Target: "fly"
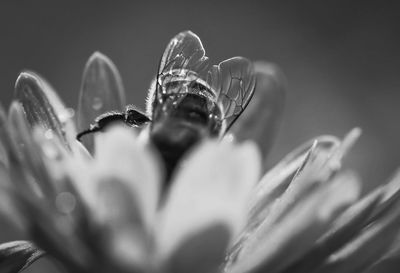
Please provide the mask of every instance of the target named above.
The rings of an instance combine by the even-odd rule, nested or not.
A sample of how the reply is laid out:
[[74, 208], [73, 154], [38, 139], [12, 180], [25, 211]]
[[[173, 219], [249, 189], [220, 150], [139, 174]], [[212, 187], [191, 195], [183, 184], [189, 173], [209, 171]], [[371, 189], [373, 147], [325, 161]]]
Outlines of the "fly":
[[85, 134], [100, 131], [110, 124], [116, 121], [121, 121], [130, 126], [139, 127], [149, 124], [149, 136], [151, 141], [159, 151], [165, 163], [168, 181], [179, 160], [188, 150], [205, 138], [219, 138], [225, 134], [245, 109], [254, 94], [256, 80], [252, 62], [245, 58], [239, 57], [230, 58], [216, 65], [210, 65], [209, 61], [199, 37], [191, 31], [181, 32], [171, 40], [162, 56], [156, 78], [148, 94], [147, 107], [147, 113], [143, 113], [135, 107], [130, 105], [122, 112], [108, 112], [99, 116], [89, 128], [76, 136], [79, 141]]

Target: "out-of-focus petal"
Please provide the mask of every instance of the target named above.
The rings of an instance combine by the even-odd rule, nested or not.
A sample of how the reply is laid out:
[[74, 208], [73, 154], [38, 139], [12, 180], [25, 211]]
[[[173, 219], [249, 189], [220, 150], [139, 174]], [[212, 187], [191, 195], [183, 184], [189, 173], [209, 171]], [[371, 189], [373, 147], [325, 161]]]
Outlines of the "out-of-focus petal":
[[9, 134], [8, 123], [5, 111], [3, 106], [0, 102], [0, 160], [1, 164], [5, 167], [9, 167], [9, 151], [10, 147], [8, 147], [9, 143]]
[[136, 201], [143, 218], [145, 224], [149, 226], [153, 223], [156, 209], [158, 205], [160, 190], [160, 185], [163, 175], [163, 171], [162, 166], [157, 155], [151, 148], [140, 141], [134, 131], [127, 127], [122, 127], [116, 126], [104, 133], [96, 135], [95, 164], [93, 168], [95, 179], [103, 180], [106, 177], [116, 178], [124, 183], [131, 192], [132, 196]]
[[232, 127], [231, 132], [240, 140], [250, 139], [256, 142], [261, 149], [264, 160], [272, 145], [279, 126], [281, 121], [284, 105], [286, 80], [279, 68], [271, 63], [261, 62], [255, 62], [254, 67], [257, 81], [254, 95], [248, 106]]
[[362, 133], [361, 129], [357, 127], [355, 127], [346, 134], [338, 147], [334, 152], [330, 158], [326, 165], [326, 175], [328, 175], [329, 176], [331, 171], [339, 170], [342, 166], [341, 164], [343, 159], [348, 153], [352, 148], [354, 145], [358, 140]]
[[76, 138], [77, 132], [75, 121], [75, 111], [71, 108], [66, 107], [54, 89], [49, 82], [48, 82], [43, 78], [36, 75], [40, 80], [43, 86], [44, 93], [45, 93], [57, 116], [61, 123], [62, 129], [64, 133], [67, 142], [72, 151], [77, 155], [81, 155], [86, 156], [87, 151], [82, 145]]
[[341, 215], [335, 220], [331, 227], [323, 237], [318, 240], [312, 249], [308, 252], [305, 251], [303, 257], [282, 272], [288, 273], [293, 272], [311, 272], [323, 264], [327, 258], [341, 247], [348, 243], [352, 238], [359, 234], [366, 224], [367, 225], [369, 219], [383, 195], [383, 187], [379, 188], [351, 206]]
[[357, 198], [360, 190], [358, 181], [352, 173], [337, 174], [329, 184], [320, 186], [311, 190], [306, 196], [281, 219], [274, 224], [262, 237], [256, 237], [251, 239], [261, 240], [261, 243], [256, 244], [256, 248], [249, 246], [250, 249], [244, 249], [243, 257], [239, 261], [233, 272], [265, 272], [279, 272], [287, 267], [301, 257], [305, 251], [311, 250], [317, 240], [324, 234], [334, 220], [343, 210], [346, 207]]
[[305, 198], [309, 193], [309, 192], [320, 184], [328, 181], [329, 177], [324, 175], [326, 167], [323, 167], [333, 151], [329, 149], [325, 149], [322, 147], [318, 148], [317, 142], [315, 142], [302, 166], [299, 169], [294, 176], [292, 181], [282, 195], [277, 198], [269, 205], [270, 207], [265, 219], [262, 224], [264, 229], [265, 228], [272, 225], [278, 221], [283, 216]]
[[189, 236], [174, 250], [168, 260], [168, 266], [163, 265], [170, 270], [167, 272], [182, 273], [190, 272], [197, 273], [204, 273], [202, 272], [215, 273], [220, 272], [219, 267], [221, 264], [226, 253], [226, 247], [229, 243], [231, 238], [231, 232], [227, 226], [227, 225], [220, 223], [213, 223]]
[[49, 102], [52, 106], [62, 126], [62, 129], [65, 135], [66, 139], [73, 151], [77, 143], [76, 136], [77, 135], [75, 122], [74, 117], [75, 113], [72, 108], [67, 108], [54, 89], [49, 82], [48, 82], [43, 78], [32, 72], [29, 72], [39, 80], [42, 85], [44, 93], [46, 96]]
[[30, 242], [26, 241], [13, 241], [1, 244], [0, 245], [0, 271], [3, 273], [14, 273], [21, 272], [28, 267], [38, 259], [44, 255], [45, 253], [39, 249]]
[[48, 84], [37, 75], [31, 72], [22, 72], [16, 81], [15, 92], [16, 99], [22, 104], [28, 122], [31, 127], [40, 126], [46, 129], [52, 130], [66, 146], [69, 146], [63, 124], [60, 119], [61, 117], [65, 121], [69, 118], [67, 109], [63, 105], [61, 101], [53, 90], [51, 89], [49, 84]]
[[1, 138], [0, 139], [0, 165], [4, 167], [8, 167], [9, 165], [9, 161], [6, 147], [5, 146], [4, 147], [5, 143], [4, 144]]
[[[385, 194], [375, 211], [373, 216], [368, 220], [373, 221], [377, 221], [390, 210], [392, 206], [399, 202], [400, 186], [400, 171], [398, 170], [394, 176], [388, 184], [384, 185], [383, 189]], [[400, 261], [400, 238], [399, 234], [398, 234], [391, 245], [388, 251], [374, 264], [367, 271], [368, 273], [389, 272], [397, 272], [399, 267]]]
[[[79, 197], [79, 193], [75, 191], [69, 177], [64, 172], [57, 170], [60, 166], [63, 154], [68, 154], [66, 150], [62, 147], [59, 139], [53, 134], [49, 134], [49, 130], [44, 131], [40, 126], [31, 132], [20, 104], [16, 101], [10, 108], [10, 124], [12, 124], [12, 135], [14, 139], [20, 146], [20, 156], [14, 156], [11, 166], [10, 171], [14, 185], [14, 194], [13, 199], [17, 209], [21, 211], [29, 224], [28, 228], [34, 231], [36, 242], [51, 252], [56, 257], [71, 264], [85, 264], [89, 259], [89, 251], [82, 243], [81, 239], [86, 237], [82, 236], [81, 229], [87, 227], [80, 222], [85, 216], [81, 216], [86, 212]], [[40, 134], [34, 132], [41, 132], [42, 139], [39, 138]], [[56, 147], [52, 141], [57, 141]]]
[[[17, 149], [9, 151], [14, 154], [15, 154], [13, 163], [11, 167], [11, 174], [14, 175], [13, 180], [20, 184], [20, 190], [25, 191], [29, 189], [31, 194], [35, 196], [48, 197], [53, 196], [55, 192], [51, 177], [48, 174], [39, 151], [39, 147], [35, 143], [33, 139], [33, 133], [27, 122], [23, 107], [18, 101], [11, 104], [9, 112], [9, 120], [12, 142], [10, 138], [9, 145], [11, 150], [13, 145]], [[26, 186], [22, 185], [23, 182]]]
[[397, 273], [399, 272], [400, 264], [400, 257], [397, 253], [397, 255], [390, 256], [383, 259], [378, 262], [365, 271], [365, 273]]
[[369, 220], [370, 222], [375, 221], [389, 210], [393, 207], [392, 206], [396, 204], [400, 199], [400, 170], [398, 170], [389, 181], [389, 182], [382, 187], [383, 193], [383, 195], [379, 203], [376, 207], [373, 213], [373, 214]]
[[264, 219], [269, 210], [271, 204], [285, 192], [295, 177], [299, 175], [301, 171], [306, 165], [310, 163], [311, 155], [316, 153], [326, 155], [331, 154], [333, 150], [337, 148], [340, 142], [336, 137], [330, 136], [321, 136], [305, 143], [290, 153], [281, 161], [269, 171], [265, 174], [254, 190], [253, 195], [250, 201], [249, 210], [249, 224], [260, 218]]
[[382, 258], [384, 254], [388, 251], [398, 235], [400, 220], [400, 200], [397, 200], [395, 205], [393, 206], [381, 216], [379, 220], [372, 223], [362, 230], [358, 236], [341, 249], [329, 257], [325, 264], [320, 267], [316, 272], [341, 272], [361, 272], [371, 266]]
[[[96, 247], [97, 241], [91, 236], [82, 236], [81, 229], [87, 228], [87, 223], [81, 222], [82, 226], [71, 223], [77, 219], [70, 219], [72, 218], [68, 211], [57, 210], [62, 207], [65, 200], [60, 200], [60, 197], [64, 198], [65, 194], [60, 194], [54, 200], [57, 206], [52, 207], [47, 203], [43, 202], [39, 203], [38, 201], [34, 202], [26, 198], [20, 198], [19, 202], [19, 206], [23, 211], [27, 221], [29, 230], [34, 236], [35, 242], [63, 264], [66, 268], [71, 269], [71, 272], [83, 272], [76, 269], [90, 266], [95, 262], [89, 249]], [[89, 240], [92, 239], [91, 244], [86, 244], [81, 240]]]
[[[125, 99], [125, 93], [120, 75], [116, 67], [109, 58], [99, 52], [95, 52], [89, 59], [84, 70], [78, 105], [77, 118], [78, 131], [83, 131], [89, 128], [94, 121], [96, 117], [108, 111], [115, 110], [122, 111], [126, 104]], [[94, 144], [93, 135], [89, 134], [82, 138], [83, 142], [90, 152], [93, 152]]]
[[93, 165], [90, 166], [92, 174], [89, 180], [91, 194], [89, 202], [92, 208], [92, 215], [99, 228], [102, 247], [113, 260], [123, 268], [147, 267], [150, 244], [149, 231], [153, 226], [159, 199], [161, 178], [163, 174], [158, 158], [150, 149], [140, 141], [134, 131], [126, 127], [115, 126], [105, 132], [96, 135], [95, 142], [95, 152]]
[[398, 228], [400, 221], [399, 205], [400, 205], [399, 193], [400, 187], [400, 172], [397, 172], [389, 183], [377, 189], [366, 197], [379, 194], [380, 198], [375, 206], [369, 216], [365, 216], [362, 225], [354, 228], [359, 230], [352, 239], [347, 238], [347, 242], [350, 242], [339, 251], [331, 255], [330, 259], [320, 268], [320, 272], [324, 272], [325, 269], [331, 272], [351, 272], [355, 271], [359, 272], [371, 266], [376, 270], [381, 267], [377, 265], [387, 259], [389, 260], [398, 253]]
[[[11, 136], [7, 119], [4, 110], [0, 104], [0, 140], [1, 144], [4, 149], [4, 154], [6, 161], [5, 163], [0, 165], [0, 198], [1, 212], [19, 228], [25, 231], [24, 218], [18, 210], [17, 201], [15, 197], [16, 194], [24, 194], [33, 195], [32, 192], [36, 185], [33, 181], [27, 181], [23, 179], [20, 179], [24, 174], [23, 168], [20, 159], [20, 155], [17, 150], [15, 138]], [[17, 179], [10, 179], [17, 172]]]
[[26, 217], [18, 210], [18, 206], [15, 204], [19, 201], [15, 200], [16, 191], [15, 187], [10, 179], [8, 171], [4, 166], [0, 166], [0, 217], [7, 221], [19, 231], [26, 232]]
[[245, 239], [240, 239], [231, 253], [229, 261], [227, 265], [234, 263], [240, 253], [246, 244], [247, 253], [249, 253], [259, 246], [262, 238], [268, 235], [273, 227], [283, 219], [304, 201], [312, 191], [332, 180], [332, 176], [339, 170], [342, 158], [352, 145], [359, 134], [358, 130], [352, 130], [338, 146], [336, 142], [328, 143], [325, 148], [323, 145], [317, 149], [317, 142], [314, 143], [314, 148], [310, 149], [310, 153], [308, 154], [308, 158], [296, 173], [292, 181], [282, 195], [271, 203], [269, 208], [258, 214], [265, 217], [261, 218], [262, 222], [255, 221], [254, 225], [250, 222], [247, 230], [246, 228], [241, 237]]
[[96, 192], [97, 199], [94, 218], [99, 234], [97, 243], [107, 257], [112, 261], [108, 262], [115, 264], [115, 270], [119, 267], [132, 271], [149, 266], [150, 238], [143, 222], [143, 214], [140, 210], [141, 208], [138, 203], [138, 199], [137, 192], [133, 192], [131, 187], [127, 182], [116, 178], [104, 176], [102, 180], [97, 182]]
[[[339, 140], [331, 136], [321, 136], [313, 140], [305, 143], [289, 154], [266, 174], [264, 176], [254, 189], [250, 201], [247, 224], [242, 232], [229, 252], [227, 265], [234, 263], [244, 244], [244, 242], [255, 233], [261, 223], [265, 222], [265, 219], [270, 216], [269, 223], [273, 223], [274, 219], [283, 211], [279, 208], [272, 211], [272, 215], [270, 215], [272, 209], [277, 207], [277, 203], [286, 204], [279, 199], [287, 190], [291, 184], [302, 172], [307, 166], [317, 159], [319, 161], [326, 160], [339, 145]], [[297, 199], [291, 190], [292, 194], [284, 196], [283, 200], [287, 200], [292, 195], [291, 201], [286, 203], [287, 205], [301, 199], [301, 194]], [[301, 188], [297, 187], [297, 192], [302, 192]]]
[[260, 167], [260, 156], [256, 147], [253, 143], [246, 143], [236, 146], [231, 143], [205, 142], [190, 154], [187, 160], [177, 174], [162, 211], [157, 241], [159, 249], [159, 255], [164, 262], [172, 258], [167, 266], [173, 268], [174, 272], [214, 272], [223, 260], [226, 248], [233, 236], [237, 233], [244, 223], [246, 215], [246, 205], [251, 190], [258, 178]]

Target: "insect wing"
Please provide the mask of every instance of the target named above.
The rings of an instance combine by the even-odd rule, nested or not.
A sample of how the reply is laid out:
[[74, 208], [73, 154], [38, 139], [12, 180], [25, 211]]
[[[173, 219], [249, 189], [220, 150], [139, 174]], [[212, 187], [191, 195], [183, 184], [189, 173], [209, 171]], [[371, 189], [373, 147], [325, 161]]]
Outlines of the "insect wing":
[[[205, 56], [205, 51], [201, 41], [197, 35], [190, 31], [186, 31], [180, 33], [173, 38], [168, 45], [161, 59], [157, 79], [157, 84], [164, 87], [169, 83], [181, 79], [194, 80], [194, 77], [206, 78], [209, 65], [209, 61], [207, 56]], [[174, 90], [173, 88], [168, 91]]]
[[253, 65], [251, 61], [242, 57], [236, 57], [223, 61], [219, 65], [209, 66], [209, 59], [205, 55], [205, 51], [200, 39], [197, 35], [190, 31], [186, 31], [180, 33], [171, 40], [166, 49], [161, 59], [157, 79], [156, 97], [160, 99], [163, 92], [170, 94], [175, 94], [185, 92], [182, 88], [184, 84], [178, 84], [178, 81], [199, 81], [205, 83], [212, 91], [216, 97], [223, 113], [223, 117], [226, 122], [227, 130], [231, 126], [244, 110], [250, 101], [254, 93], [256, 81]]
[[220, 105], [223, 112], [223, 117], [226, 121], [227, 131], [248, 105], [254, 93], [256, 83], [256, 79], [252, 62], [246, 58], [240, 57], [235, 57], [221, 62], [218, 66], [214, 66], [209, 70], [208, 83], [217, 94], [218, 100], [218, 104]]

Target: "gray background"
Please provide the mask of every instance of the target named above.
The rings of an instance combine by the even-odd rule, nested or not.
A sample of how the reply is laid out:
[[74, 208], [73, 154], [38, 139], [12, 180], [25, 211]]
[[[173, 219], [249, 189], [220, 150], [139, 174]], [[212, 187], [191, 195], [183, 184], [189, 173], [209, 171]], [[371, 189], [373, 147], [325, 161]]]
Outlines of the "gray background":
[[[314, 136], [322, 134], [334, 134], [342, 137], [353, 126], [359, 126], [365, 131], [360, 141], [346, 161], [346, 166], [357, 169], [363, 179], [366, 191], [385, 180], [400, 164], [400, 153], [398, 142], [400, 135], [400, 127], [398, 123], [400, 95], [400, 80], [398, 76], [400, 64], [399, 8], [395, 1], [268, 1], [252, 2], [248, 1], [207, 3], [201, 1], [183, 2], [138, 3], [133, 1], [1, 1], [0, 9], [0, 101], [7, 106], [12, 98], [14, 81], [22, 69], [33, 69], [49, 80], [69, 106], [76, 107], [83, 66], [92, 52], [98, 50], [109, 56], [117, 65], [123, 77], [129, 102], [144, 108], [144, 100], [149, 83], [156, 71], [159, 59], [169, 39], [182, 30], [191, 29], [200, 36], [209, 56], [216, 62], [237, 55], [245, 56], [253, 60], [267, 60], [278, 64], [286, 74], [289, 84], [284, 120], [274, 149], [269, 158], [271, 165], [296, 146]], [[0, 241], [20, 237], [6, 223], [2, 223]], [[30, 272], [40, 272], [46, 261], [33, 267]]]

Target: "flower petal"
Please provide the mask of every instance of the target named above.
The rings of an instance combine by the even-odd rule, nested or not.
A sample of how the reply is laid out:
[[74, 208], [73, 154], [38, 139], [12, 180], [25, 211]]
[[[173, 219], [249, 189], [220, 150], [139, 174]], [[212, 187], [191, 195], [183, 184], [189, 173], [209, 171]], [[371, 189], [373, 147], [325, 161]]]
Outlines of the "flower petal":
[[[11, 164], [11, 173], [16, 177], [12, 177], [20, 187], [20, 190], [25, 191], [29, 190], [33, 196], [49, 197], [54, 195], [54, 186], [51, 182], [52, 180], [48, 174], [41, 156], [40, 155], [40, 148], [35, 143], [33, 139], [33, 133], [27, 122], [23, 107], [19, 102], [13, 102], [10, 107], [9, 114], [9, 119], [11, 138], [13, 139], [9, 139], [10, 155], [14, 155], [13, 164]], [[25, 182], [24, 185], [20, 183]]]
[[[213, 272], [222, 261], [224, 257], [224, 250], [232, 237], [237, 233], [244, 223], [245, 219], [246, 206], [251, 189], [257, 181], [260, 169], [260, 158], [256, 146], [252, 143], [246, 143], [236, 146], [231, 143], [210, 141], [200, 145], [195, 151], [190, 154], [183, 167], [178, 171], [161, 214], [160, 229], [157, 239], [161, 260], [166, 263], [169, 258], [173, 259], [169, 266], [178, 272]], [[185, 263], [177, 264], [180, 258], [191, 259]], [[190, 257], [184, 253], [191, 253]], [[216, 236], [220, 239], [213, 240]], [[218, 257], [211, 257], [218, 254]], [[196, 248], [200, 245], [201, 249]]]
[[[308, 195], [306, 196], [281, 219], [272, 226], [267, 233], [263, 232], [254, 236], [243, 251], [243, 255], [232, 272], [246, 272], [249, 270], [252, 272], [279, 272], [287, 267], [301, 257], [304, 253], [312, 248], [317, 240], [322, 236], [339, 213], [347, 206], [357, 198], [360, 188], [357, 180], [352, 173], [345, 173], [336, 175], [328, 185], [320, 184], [320, 186], [310, 191]], [[261, 242], [254, 244], [257, 240]]]
[[9, 128], [6, 114], [3, 106], [0, 102], [0, 153], [0, 157], [1, 157], [0, 161], [3, 166], [7, 168], [9, 167], [9, 162], [10, 160], [9, 155], [9, 151], [11, 147], [9, 147], [10, 138], [9, 133]]
[[149, 258], [150, 240], [149, 235], [144, 227], [141, 208], [138, 204], [138, 198], [127, 183], [116, 178], [110, 177], [103, 177], [103, 180], [97, 182], [96, 194], [97, 198], [95, 215], [96, 228], [99, 232], [98, 240], [97, 244], [110, 259], [116, 268], [120, 267], [132, 271], [138, 268], [145, 268], [149, 266], [150, 256]]
[[87, 194], [93, 217], [99, 232], [99, 242], [106, 255], [119, 267], [131, 270], [148, 267], [150, 242], [149, 232], [153, 226], [159, 199], [161, 178], [163, 173], [157, 157], [150, 149], [139, 140], [134, 130], [124, 126], [113, 126], [103, 133], [95, 134], [95, 150], [94, 161], [89, 170], [88, 184]]
[[[4, 110], [0, 104], [0, 140], [1, 144], [4, 149], [4, 154], [6, 161], [5, 163], [0, 165], [0, 179], [1, 177], [0, 187], [1, 209], [2, 213], [18, 227], [22, 230], [26, 230], [23, 224], [25, 221], [24, 217], [18, 210], [16, 194], [26, 194], [30, 196], [34, 196], [34, 188], [37, 188], [37, 184], [33, 181], [20, 178], [25, 176], [24, 167], [22, 167], [21, 156], [17, 147], [15, 139], [10, 132], [10, 128]], [[11, 179], [12, 176], [17, 179]]]
[[253, 192], [253, 196], [249, 208], [249, 223], [253, 223], [259, 219], [264, 219], [269, 210], [271, 204], [285, 192], [294, 178], [300, 174], [301, 170], [309, 163], [310, 165], [311, 155], [316, 153], [326, 155], [331, 154], [333, 150], [337, 148], [339, 144], [339, 140], [335, 137], [331, 136], [321, 136], [313, 140], [305, 143], [290, 153], [281, 161], [269, 171], [265, 174]]
[[336, 219], [329, 231], [320, 238], [311, 250], [283, 272], [312, 272], [324, 263], [327, 258], [341, 247], [342, 247], [347, 243], [355, 236], [368, 224], [368, 220], [372, 214], [383, 194], [383, 188], [379, 188], [351, 206], [341, 215]]
[[[24, 214], [27, 224], [26, 226], [36, 243], [58, 260], [62, 262], [65, 267], [71, 269], [71, 272], [84, 272], [78, 269], [90, 266], [94, 260], [91, 251], [96, 246], [97, 242], [93, 237], [93, 233], [89, 235], [88, 233], [82, 235], [82, 230], [87, 228], [88, 223], [83, 221], [78, 224], [75, 222], [77, 219], [65, 211], [63, 215], [60, 211], [55, 211], [55, 208], [50, 206], [46, 203], [33, 202], [27, 198], [20, 198], [19, 203], [19, 207]], [[54, 200], [57, 203], [61, 201], [58, 198]], [[75, 211], [82, 212], [77, 209]]]
[[0, 136], [0, 165], [4, 167], [8, 167], [9, 165], [9, 160], [7, 152], [7, 148], [3, 145], [6, 145], [4, 144]]
[[269, 205], [270, 207], [264, 214], [264, 219], [262, 223], [263, 229], [267, 230], [276, 222], [306, 197], [309, 193], [311, 191], [320, 184], [326, 183], [332, 173], [326, 174], [327, 170], [326, 163], [332, 153], [332, 147], [323, 147], [323, 145], [319, 147], [317, 142], [315, 142], [309, 153], [308, 157], [304, 162], [305, 164], [301, 166], [294, 176], [291, 182], [283, 194], [276, 199]]
[[0, 166], [0, 217], [5, 221], [9, 223], [19, 231], [23, 233], [26, 231], [26, 220], [24, 215], [18, 210], [18, 206], [15, 204], [18, 202], [15, 197], [17, 195], [16, 190], [9, 176], [9, 172], [4, 166]]
[[[247, 224], [230, 251], [227, 266], [235, 261], [247, 239], [254, 234], [262, 223], [266, 226], [266, 222], [273, 223], [279, 215], [285, 211], [284, 207], [288, 206], [292, 206], [298, 202], [307, 191], [310, 185], [300, 183], [296, 181], [303, 171], [308, 165], [315, 164], [315, 161], [324, 161], [338, 146], [339, 140], [331, 136], [321, 136], [314, 140], [305, 143], [288, 155], [265, 175], [253, 191], [250, 201]], [[290, 186], [289, 194], [284, 195]], [[290, 184], [293, 183], [300, 186], [294, 187]], [[298, 189], [293, 191], [293, 188]]]
[[394, 255], [396, 256], [391, 256], [381, 260], [366, 271], [364, 272], [369, 273], [383, 273], [381, 272], [388, 273], [398, 273], [400, 266], [400, 259], [399, 255]]
[[[30, 133], [22, 108], [18, 102], [14, 102], [10, 108], [10, 122], [13, 126], [13, 138], [20, 144], [24, 144], [20, 148], [21, 155], [15, 157], [10, 165], [15, 194], [13, 198], [15, 205], [24, 219], [29, 232], [35, 232], [35, 241], [58, 258], [71, 264], [83, 265], [88, 261], [90, 254], [87, 247], [82, 242], [82, 238], [88, 238], [88, 236], [82, 236], [82, 229], [87, 228], [86, 224], [81, 225], [86, 216], [86, 211], [80, 197], [79, 193], [75, 191], [69, 177], [54, 169], [63, 163], [57, 161], [62, 160], [62, 153], [70, 155], [61, 146], [57, 137], [50, 138], [48, 131], [43, 132], [43, 127]], [[58, 141], [58, 146], [54, 146], [51, 140]], [[35, 132], [41, 132], [42, 139], [38, 139], [40, 135]]]
[[13, 241], [1, 244], [0, 245], [0, 271], [4, 273], [14, 273], [21, 272], [45, 254], [44, 252], [36, 248], [31, 242], [25, 241]]
[[[360, 235], [360, 231], [364, 233], [366, 226], [379, 224], [393, 209], [393, 206], [400, 201], [392, 197], [398, 196], [400, 184], [400, 171], [394, 177], [391, 182], [378, 188], [350, 207], [336, 220], [329, 232], [320, 239], [311, 251], [304, 256], [300, 261], [290, 267], [286, 272], [313, 272], [317, 267], [326, 268], [332, 267], [331, 270], [341, 272], [345, 270], [339, 262], [335, 265], [322, 265], [327, 259], [331, 255], [335, 257], [333, 254], [343, 247], [356, 237], [355, 241], [363, 242], [363, 240], [367, 241], [375, 235]], [[379, 255], [372, 259], [364, 260], [363, 268], [367, 267], [378, 260]], [[355, 272], [360, 272], [362, 268], [357, 268]], [[381, 255], [385, 252], [380, 253], [377, 250], [376, 253]], [[367, 233], [375, 233], [372, 231], [367, 231]], [[352, 264], [350, 267], [354, 269]], [[392, 238], [395, 236], [392, 233]], [[335, 269], [337, 267], [340, 269]]]
[[15, 91], [15, 95], [18, 101], [22, 104], [26, 117], [31, 128], [39, 125], [45, 129], [49, 129], [53, 131], [68, 148], [69, 144], [60, 118], [65, 122], [70, 118], [71, 114], [63, 105], [61, 101], [56, 94], [46, 82], [37, 75], [31, 72], [22, 72], [19, 76], [16, 82]]
[[400, 170], [398, 170], [391, 179], [388, 183], [383, 186], [384, 195], [383, 196], [375, 210], [370, 220], [370, 222], [375, 221], [390, 210], [394, 204], [400, 200]]
[[[83, 131], [89, 128], [90, 124], [94, 122], [95, 118], [108, 111], [115, 110], [122, 110], [125, 106], [125, 94], [122, 81], [119, 73], [116, 67], [109, 58], [99, 52], [95, 52], [89, 59], [84, 70], [78, 105], [77, 119], [78, 129], [79, 131]], [[93, 140], [93, 135], [88, 135], [83, 138], [83, 142], [90, 152], [93, 152], [94, 143]]]
[[72, 108], [67, 108], [54, 89], [45, 79], [32, 72], [29, 72], [38, 78], [42, 84], [44, 93], [52, 106], [62, 126], [63, 131], [65, 135], [66, 140], [73, 150], [78, 142], [76, 139], [76, 135], [77, 135], [74, 117], [75, 113]]
[[361, 272], [374, 264], [389, 250], [391, 245], [398, 235], [398, 231], [400, 223], [400, 201], [397, 201], [395, 206], [383, 216], [380, 220], [373, 223], [368, 226], [353, 240], [339, 251], [330, 256], [324, 265], [319, 268], [316, 272]]
[[201, 273], [208, 272], [206, 273], [220, 272], [219, 268], [226, 254], [226, 247], [229, 243], [231, 238], [231, 233], [227, 226], [223, 224], [214, 223], [198, 231], [189, 237], [174, 250], [173, 254], [169, 257], [168, 266], [169, 272], [182, 273], [190, 272], [197, 273]]
[[145, 225], [149, 227], [153, 223], [160, 193], [160, 184], [163, 174], [163, 170], [157, 155], [151, 148], [140, 141], [132, 129], [127, 127], [114, 126], [108, 131], [104, 133], [96, 135], [95, 166], [93, 166], [94, 180], [103, 180], [108, 177], [115, 178], [122, 182], [131, 192], [132, 196], [136, 201], [143, 218]]
[[[260, 238], [267, 236], [270, 231], [277, 223], [283, 219], [295, 208], [312, 192], [322, 184], [323, 185], [332, 180], [333, 175], [339, 170], [342, 158], [355, 141], [359, 135], [359, 130], [352, 130], [338, 146], [336, 142], [326, 143], [327, 147], [321, 146], [320, 149], [311, 149], [305, 164], [301, 167], [292, 180], [293, 180], [283, 194], [270, 205], [271, 207], [263, 210], [258, 214], [266, 218], [259, 217], [263, 222], [255, 221], [255, 223], [250, 223], [243, 233], [235, 247], [232, 251], [227, 266], [229, 267], [237, 259], [245, 245], [249, 249], [245, 250], [249, 253], [260, 244]], [[313, 145], [316, 146], [317, 142]]]
[[285, 94], [285, 88], [286, 80], [279, 68], [271, 63], [261, 62], [256, 62], [254, 66], [257, 82], [255, 92], [251, 101], [246, 109], [231, 128], [231, 132], [240, 140], [244, 140], [249, 139], [255, 141], [261, 149], [264, 160], [272, 145], [279, 126], [281, 121], [284, 106]]

